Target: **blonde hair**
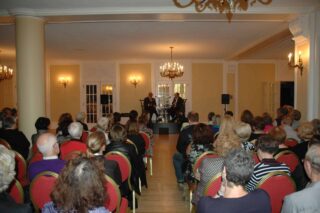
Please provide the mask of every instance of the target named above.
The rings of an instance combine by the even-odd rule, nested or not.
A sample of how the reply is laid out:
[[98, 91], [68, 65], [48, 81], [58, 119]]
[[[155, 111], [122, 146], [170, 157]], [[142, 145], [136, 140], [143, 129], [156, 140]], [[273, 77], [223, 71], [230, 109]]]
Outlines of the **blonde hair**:
[[0, 145], [0, 193], [1, 193], [7, 189], [14, 178], [16, 173], [15, 170], [15, 155], [13, 151], [9, 150], [5, 147], [2, 145]]
[[231, 133], [235, 134], [233, 129], [235, 124], [234, 118], [233, 117], [229, 115], [225, 115], [221, 123], [219, 131], [219, 135], [228, 134], [233, 134]]
[[311, 122], [304, 122], [306, 123], [302, 123], [298, 128], [297, 133], [298, 131], [298, 135], [301, 139], [305, 139], [308, 140], [312, 138], [314, 134], [314, 128]]
[[106, 138], [104, 133], [100, 131], [97, 131], [90, 134], [87, 140], [87, 147], [89, 151], [93, 154], [98, 153], [103, 146], [106, 145]]
[[248, 140], [250, 137], [252, 130], [251, 131], [251, 126], [247, 123], [241, 122], [239, 122], [235, 124], [234, 129], [235, 132], [238, 137], [239, 137], [240, 141], [244, 142]]
[[241, 147], [241, 143], [239, 138], [234, 134], [222, 134], [224, 135], [219, 135], [219, 136], [214, 143], [215, 149], [218, 155], [223, 157], [227, 155], [231, 150], [236, 149]]

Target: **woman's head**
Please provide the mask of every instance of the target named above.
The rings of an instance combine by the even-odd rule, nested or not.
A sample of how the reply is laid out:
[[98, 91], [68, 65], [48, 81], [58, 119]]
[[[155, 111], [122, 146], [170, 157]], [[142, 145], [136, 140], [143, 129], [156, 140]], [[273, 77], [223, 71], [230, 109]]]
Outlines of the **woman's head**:
[[106, 138], [104, 133], [100, 131], [97, 131], [90, 134], [87, 140], [87, 147], [89, 152], [93, 154], [98, 153], [101, 151], [104, 151], [102, 150], [106, 145]]
[[311, 122], [304, 122], [306, 123], [302, 123], [298, 128], [297, 133], [298, 131], [298, 135], [301, 139], [305, 140], [309, 140], [313, 137], [314, 133], [314, 127]]
[[59, 117], [58, 126], [60, 130], [61, 132], [62, 130], [62, 135], [66, 136], [70, 133], [68, 133], [68, 129], [69, 123], [70, 125], [73, 121], [72, 116], [70, 113], [64, 113]]
[[232, 116], [226, 115], [225, 115], [221, 123], [219, 131], [219, 135], [228, 134], [234, 133], [233, 129], [234, 127], [234, 120]]
[[252, 125], [254, 117], [251, 111], [249, 110], [244, 110], [241, 115], [241, 119], [240, 119], [241, 121], [250, 125]]
[[39, 130], [48, 130], [48, 128], [50, 124], [50, 119], [46, 117], [40, 117], [36, 120], [35, 125], [36, 129]]
[[286, 136], [287, 136], [285, 131], [280, 127], [273, 127], [269, 132], [268, 134], [275, 140], [280, 144], [283, 144], [285, 142], [286, 138]]
[[251, 132], [252, 132], [251, 127], [248, 123], [240, 122], [238, 123], [234, 126], [234, 130], [236, 134], [239, 138], [241, 142], [245, 142], [246, 141], [250, 138]]
[[137, 122], [130, 122], [128, 125], [128, 135], [138, 134], [139, 132], [139, 127]]
[[215, 151], [216, 151], [218, 155], [223, 157], [227, 155], [232, 149], [239, 148], [241, 147], [241, 143], [239, 138], [234, 134], [222, 134], [224, 135], [219, 135], [219, 136], [214, 143]]
[[97, 124], [98, 128], [99, 128], [104, 131], [106, 131], [108, 127], [109, 121], [110, 120], [106, 117], [102, 117], [98, 120]]
[[193, 143], [198, 144], [208, 144], [213, 143], [213, 133], [211, 129], [208, 125], [201, 123], [199, 123], [194, 127], [192, 136], [193, 142]]
[[68, 162], [64, 169], [62, 169], [61, 173], [51, 194], [52, 200], [59, 210], [65, 212], [69, 212], [73, 211], [78, 212], [88, 212], [88, 210], [98, 207], [104, 206], [106, 198], [105, 179], [104, 169], [95, 161], [88, 158], [81, 157], [68, 161]]
[[0, 145], [0, 193], [1, 193], [7, 189], [14, 178], [16, 173], [15, 170], [15, 156], [13, 151], [9, 150], [5, 147], [2, 145]]
[[112, 128], [111, 128], [109, 133], [110, 137], [110, 140], [113, 142], [123, 142], [127, 140], [127, 132], [125, 128], [121, 125], [119, 124], [114, 125]]

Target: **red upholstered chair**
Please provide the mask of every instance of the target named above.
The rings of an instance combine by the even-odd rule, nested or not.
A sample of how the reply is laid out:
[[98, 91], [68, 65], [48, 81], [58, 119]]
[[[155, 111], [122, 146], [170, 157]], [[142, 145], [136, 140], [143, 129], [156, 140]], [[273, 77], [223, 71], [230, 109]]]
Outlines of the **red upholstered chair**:
[[23, 187], [29, 184], [29, 182], [27, 178], [27, 166], [26, 161], [22, 155], [15, 151], [14, 150], [15, 154], [16, 170], [16, 179], [20, 182]]
[[80, 151], [76, 150], [74, 151], [72, 151], [68, 153], [64, 156], [63, 160], [68, 161], [79, 157], [83, 155], [84, 155], [84, 153]]
[[43, 208], [44, 204], [51, 201], [50, 195], [57, 179], [59, 176], [58, 174], [50, 171], [46, 171], [39, 174], [35, 177], [31, 183], [29, 192], [31, 200], [34, 206], [37, 211]]
[[5, 140], [1, 138], [0, 139], [0, 144], [5, 146], [7, 149], [11, 149], [11, 147], [9, 143]]
[[281, 210], [283, 202], [284, 197], [287, 195], [292, 193], [296, 191], [296, 187], [294, 182], [290, 176], [283, 172], [272, 172], [262, 178], [262, 180], [258, 183], [257, 187], [262, 189], [266, 191], [269, 194], [271, 202], [272, 209], [272, 213], [279, 213]]
[[19, 204], [23, 204], [24, 202], [24, 192], [21, 184], [20, 183], [17, 179], [14, 179], [11, 183], [8, 189], [7, 190], [8, 194], [13, 198], [15, 202]]
[[119, 187], [112, 178], [107, 175], [105, 175], [106, 180], [105, 189], [106, 187], [107, 197], [105, 205], [105, 206], [109, 211], [114, 212], [119, 212], [120, 204], [121, 200], [121, 196], [120, 192]]
[[[124, 182], [127, 180], [128, 180], [129, 188], [132, 190], [133, 200], [135, 200], [135, 192], [132, 187], [130, 182], [131, 172], [132, 169], [131, 164], [128, 158], [122, 153], [118, 151], [111, 151], [107, 153], [106, 152], [105, 158], [109, 160], [113, 160], [117, 162], [119, 166], [121, 172], [122, 182]], [[132, 206], [133, 213], [135, 213], [135, 202], [133, 202], [133, 208]], [[123, 207], [119, 207], [122, 209], [123, 209]]]
[[298, 143], [298, 141], [297, 140], [292, 138], [289, 138], [285, 140], [284, 144], [288, 147], [291, 148], [289, 147], [293, 147], [297, 145]]
[[65, 156], [69, 153], [73, 151], [79, 151], [85, 154], [86, 154], [87, 148], [86, 144], [82, 143], [78, 141], [76, 141], [70, 140], [65, 142], [60, 145], [60, 155], [61, 159], [65, 160]]
[[149, 137], [146, 133], [141, 131], [140, 134], [143, 138], [145, 142], [145, 147], [146, 153], [144, 158], [146, 159], [146, 164], [148, 164], [148, 160], [150, 165], [149, 171], [150, 169], [150, 176], [154, 175], [153, 174], [153, 168], [152, 159], [152, 155], [148, 154], [148, 150], [149, 150], [151, 145], [151, 141]]
[[82, 142], [86, 144], [87, 139], [89, 134], [87, 131], [83, 131], [82, 134], [81, 138], [80, 138]]
[[198, 167], [199, 168], [203, 160], [207, 158], [218, 158], [218, 155], [211, 151], [207, 151], [203, 153], [196, 159], [196, 160], [193, 166], [193, 171], [195, 175], [198, 171]]
[[41, 154], [38, 150], [38, 152], [34, 153], [32, 157], [29, 161], [29, 165], [35, 162], [40, 161], [44, 158], [43, 157], [42, 152]]
[[214, 197], [216, 195], [220, 188], [221, 187], [222, 179], [221, 173], [216, 174], [218, 175], [213, 176], [211, 180], [207, 183], [207, 186], [205, 187], [204, 196], [209, 196]]
[[284, 163], [289, 167], [291, 172], [295, 171], [295, 170], [299, 163], [299, 159], [296, 155], [296, 154], [289, 150], [279, 152], [276, 156], [275, 154], [275, 159], [279, 162]]

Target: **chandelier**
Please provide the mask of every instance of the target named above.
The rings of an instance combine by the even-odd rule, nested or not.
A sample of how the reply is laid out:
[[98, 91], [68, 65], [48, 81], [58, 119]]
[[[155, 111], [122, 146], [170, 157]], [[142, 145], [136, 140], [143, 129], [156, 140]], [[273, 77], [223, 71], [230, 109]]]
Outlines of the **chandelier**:
[[[13, 76], [13, 69], [6, 65], [0, 64], [0, 81], [8, 79], [11, 79]], [[0, 52], [1, 54], [1, 49]]]
[[212, 10], [213, 9], [220, 12], [221, 13], [225, 13], [229, 21], [231, 21], [233, 14], [236, 10], [237, 9], [241, 11], [245, 11], [248, 9], [249, 5], [251, 6], [257, 2], [257, 1], [261, 3], [262, 4], [266, 5], [270, 4], [273, 0], [187, 0], [173, 0], [174, 4], [178, 7], [181, 8], [185, 8], [193, 4], [195, 4], [195, 9], [197, 12], [201, 12], [208, 8]]
[[173, 79], [177, 77], [179, 77], [183, 76], [183, 66], [181, 65], [177, 62], [173, 61], [173, 56], [172, 58], [173, 53], [172, 52], [174, 47], [170, 47], [171, 51], [171, 57], [170, 61], [165, 63], [161, 66], [160, 67], [160, 73], [161, 77], [167, 77], [172, 80]]

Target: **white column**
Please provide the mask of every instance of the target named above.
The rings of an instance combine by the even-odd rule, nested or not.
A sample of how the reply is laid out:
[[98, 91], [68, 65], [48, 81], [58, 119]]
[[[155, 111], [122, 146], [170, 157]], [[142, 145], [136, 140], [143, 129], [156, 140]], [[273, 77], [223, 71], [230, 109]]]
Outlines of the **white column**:
[[31, 136], [35, 131], [34, 123], [39, 116], [45, 116], [45, 77], [44, 54], [44, 21], [40, 18], [28, 16], [16, 16], [16, 50], [17, 72], [17, 83], [18, 105], [19, 125], [19, 129], [24, 132], [30, 141]]
[[301, 16], [297, 19], [290, 23], [290, 30], [294, 36], [293, 39], [295, 42], [295, 53], [296, 65], [297, 63], [298, 55], [298, 51], [302, 48], [305, 50], [302, 54], [302, 56], [304, 67], [302, 75], [300, 75], [300, 71], [298, 70], [295, 71], [295, 107], [301, 110], [303, 116], [303, 120], [309, 120], [320, 117], [320, 89], [319, 85], [320, 75], [320, 67], [319, 63], [320, 49], [320, 11], [316, 11], [307, 15]]

